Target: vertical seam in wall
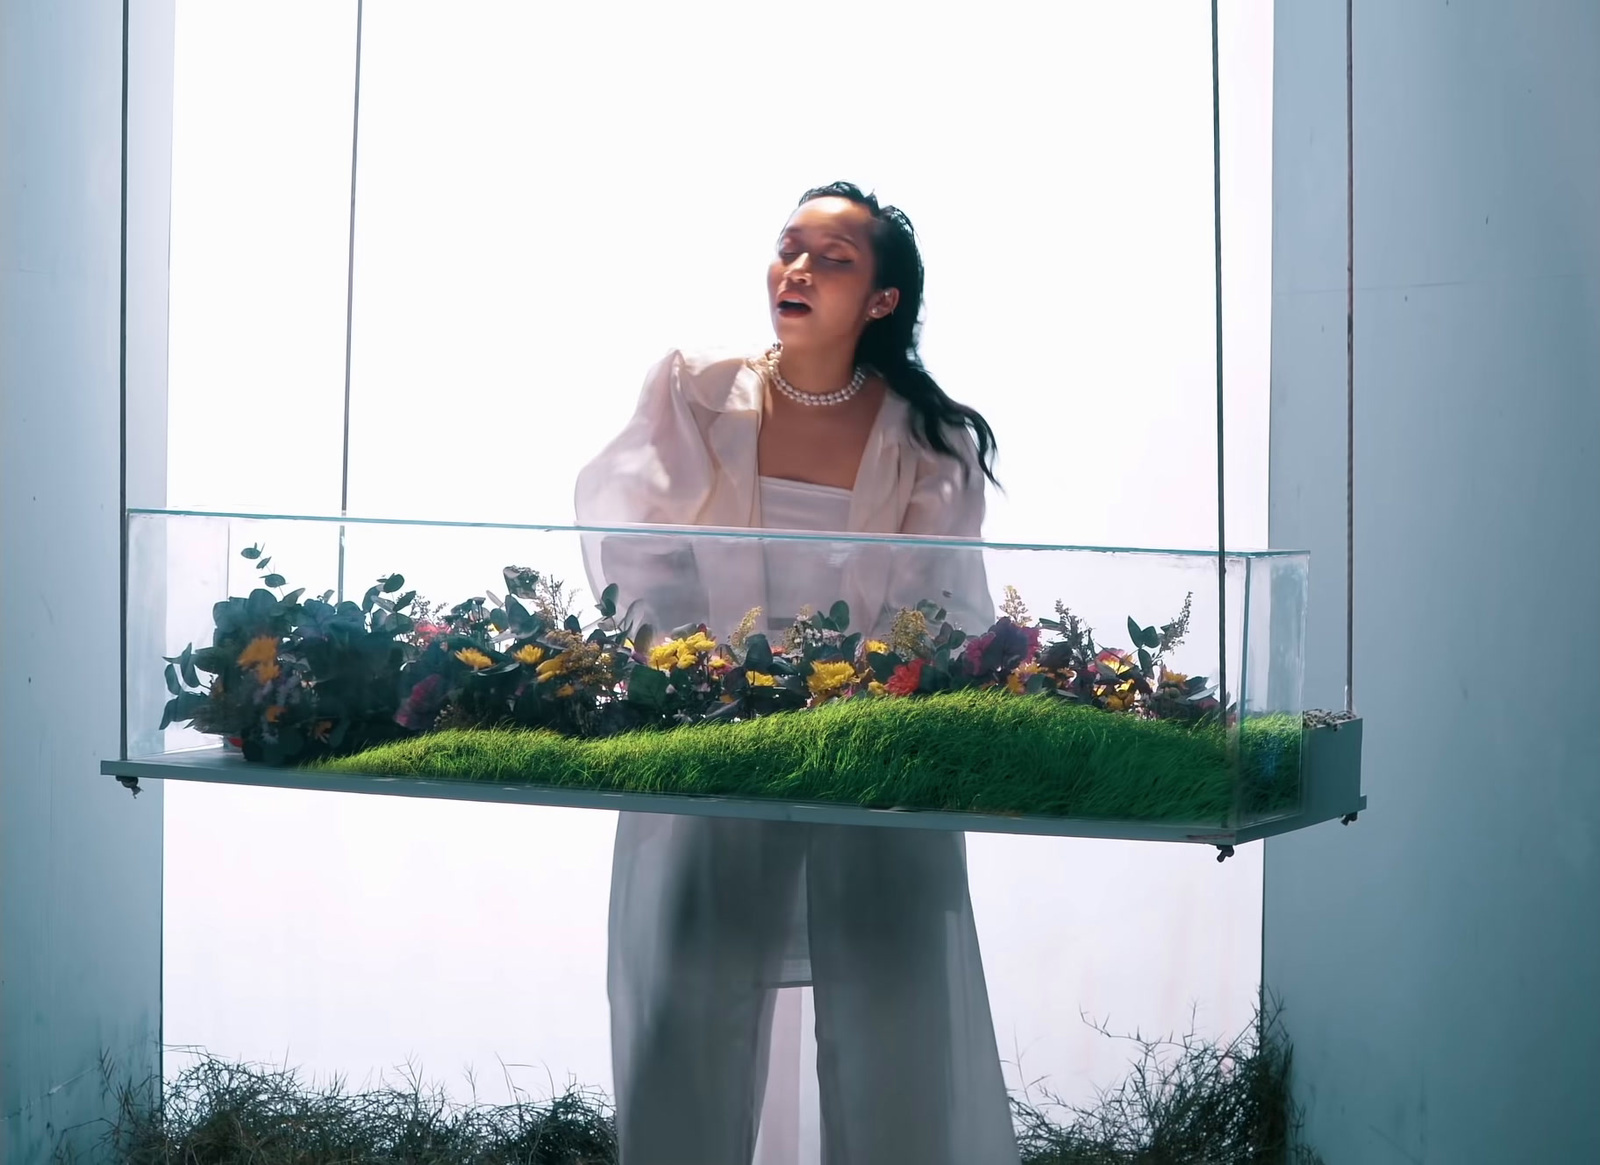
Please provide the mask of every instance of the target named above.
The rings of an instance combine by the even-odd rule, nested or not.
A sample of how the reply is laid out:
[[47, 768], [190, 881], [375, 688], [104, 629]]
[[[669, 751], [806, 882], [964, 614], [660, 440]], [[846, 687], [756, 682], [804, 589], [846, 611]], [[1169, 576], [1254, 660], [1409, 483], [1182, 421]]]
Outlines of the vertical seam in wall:
[[128, 181], [129, 159], [128, 134], [129, 84], [129, 0], [123, 0], [122, 10], [121, 81], [121, 132], [119, 238], [119, 305], [118, 309], [119, 497], [118, 513], [119, 567], [119, 758], [126, 758], [128, 750], [127, 680], [129, 656], [128, 629], [129, 587], [128, 486], [127, 315], [128, 297]]
[[1355, 408], [1354, 385], [1354, 312], [1355, 300], [1354, 277], [1355, 240], [1354, 233], [1353, 6], [1354, 0], [1346, 0], [1346, 118], [1347, 146], [1347, 426], [1346, 493], [1347, 523], [1346, 554], [1346, 578], [1345, 711], [1354, 713], [1354, 655], [1353, 651], [1354, 613], [1354, 482]]

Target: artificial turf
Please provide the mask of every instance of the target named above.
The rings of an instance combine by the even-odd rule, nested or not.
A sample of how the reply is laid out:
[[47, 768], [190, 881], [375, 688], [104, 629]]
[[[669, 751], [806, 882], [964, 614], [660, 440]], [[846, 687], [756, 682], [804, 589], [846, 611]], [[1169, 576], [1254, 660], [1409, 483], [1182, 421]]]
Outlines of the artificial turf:
[[1237, 787], [1245, 814], [1290, 809], [1297, 794], [1302, 718], [1285, 715], [1245, 719], [1235, 765], [1223, 730], [1115, 714], [1054, 699], [975, 691], [918, 698], [850, 701], [738, 723], [709, 724], [588, 739], [517, 729], [452, 730], [426, 734], [312, 765], [313, 770], [653, 793], [856, 804], [869, 807], [1219, 825], [1230, 819]]

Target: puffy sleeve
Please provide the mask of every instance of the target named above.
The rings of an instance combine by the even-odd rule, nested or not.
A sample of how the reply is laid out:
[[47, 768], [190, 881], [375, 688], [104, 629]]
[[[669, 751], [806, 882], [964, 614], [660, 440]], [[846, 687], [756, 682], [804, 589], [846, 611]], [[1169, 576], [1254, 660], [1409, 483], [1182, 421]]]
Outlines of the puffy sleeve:
[[[986, 508], [986, 482], [971, 434], [964, 428], [950, 434], [960, 460], [919, 449], [915, 477], [901, 530], [902, 534], [980, 540]], [[983, 550], [963, 547], [924, 548], [909, 556], [899, 572], [895, 589], [901, 606], [910, 606], [923, 598], [944, 604], [952, 621], [972, 636], [987, 630], [995, 618], [995, 604], [989, 588]]]
[[[712, 456], [683, 385], [685, 363], [681, 352], [673, 350], [648, 372], [635, 412], [621, 431], [577, 476], [574, 503], [578, 525], [647, 524], [692, 525], [709, 495], [713, 480]], [[705, 619], [707, 600], [700, 582], [690, 539], [658, 535], [585, 533], [582, 537], [584, 563], [592, 593], [598, 595], [610, 584], [617, 584], [619, 601], [635, 620], [669, 628]]]
[[575, 492], [575, 513], [579, 524], [640, 523], [679, 525], [692, 523], [711, 492], [714, 472], [709, 448], [683, 385], [685, 362], [681, 351], [674, 350], [661, 359], [648, 373], [634, 413], [628, 423], [578, 475]]
[[901, 533], [979, 539], [986, 510], [986, 481], [979, 462], [976, 446], [967, 430], [963, 428], [952, 439], [961, 460], [920, 450], [915, 478]]

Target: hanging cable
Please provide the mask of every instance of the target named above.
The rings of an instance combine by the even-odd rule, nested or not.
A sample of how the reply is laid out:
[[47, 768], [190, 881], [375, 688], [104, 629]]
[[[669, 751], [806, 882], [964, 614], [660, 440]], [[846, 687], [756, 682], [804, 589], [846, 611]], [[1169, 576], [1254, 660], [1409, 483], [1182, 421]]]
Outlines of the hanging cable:
[[1225, 484], [1225, 442], [1222, 245], [1219, 54], [1218, 47], [1218, 0], [1211, 0], [1211, 65], [1213, 128], [1214, 200], [1215, 333], [1217, 434], [1217, 543], [1219, 656], [1218, 669], [1218, 694], [1225, 723], [1227, 714], [1227, 620]]
[[[353, 296], [359, 132], [359, 121], [364, 0], [357, 0], [352, 128], [352, 159], [350, 177], [350, 203], [347, 260], [347, 287], [341, 476], [339, 513], [342, 518], [348, 515], [351, 419], [351, 378], [353, 322]], [[340, 524], [338, 535], [337, 600], [343, 602], [345, 586], [345, 526]]]

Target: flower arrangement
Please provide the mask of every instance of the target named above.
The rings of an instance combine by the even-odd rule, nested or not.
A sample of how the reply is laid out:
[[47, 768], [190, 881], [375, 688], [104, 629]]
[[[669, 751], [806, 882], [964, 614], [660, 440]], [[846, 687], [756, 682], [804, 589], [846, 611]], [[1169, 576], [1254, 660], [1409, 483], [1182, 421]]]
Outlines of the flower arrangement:
[[398, 573], [379, 579], [358, 603], [288, 591], [259, 546], [241, 552], [262, 574], [260, 587], [215, 605], [213, 644], [166, 659], [165, 679], [170, 695], [160, 727], [179, 722], [226, 738], [250, 760], [286, 764], [351, 753], [388, 741], [447, 728], [523, 727], [588, 738], [709, 722], [746, 720], [843, 701], [890, 699], [980, 689], [1059, 699], [1117, 714], [1195, 724], [1218, 721], [1222, 705], [1204, 677], [1176, 674], [1164, 661], [1188, 631], [1191, 595], [1173, 621], [1155, 628], [1129, 620], [1130, 651], [1098, 646], [1092, 630], [1058, 601], [1054, 619], [1033, 620], [1017, 591], [1008, 587], [1000, 619], [976, 637], [949, 622], [946, 610], [929, 601], [899, 611], [881, 641], [851, 631], [849, 606], [835, 602], [827, 612], [801, 611], [779, 643], [754, 630], [761, 612], [753, 609], [724, 642], [700, 624], [662, 633], [619, 614], [617, 587], [606, 588], [587, 626], [571, 610], [573, 596], [560, 582], [525, 567], [504, 568], [505, 596], [489, 592], [442, 610], [416, 595]]

